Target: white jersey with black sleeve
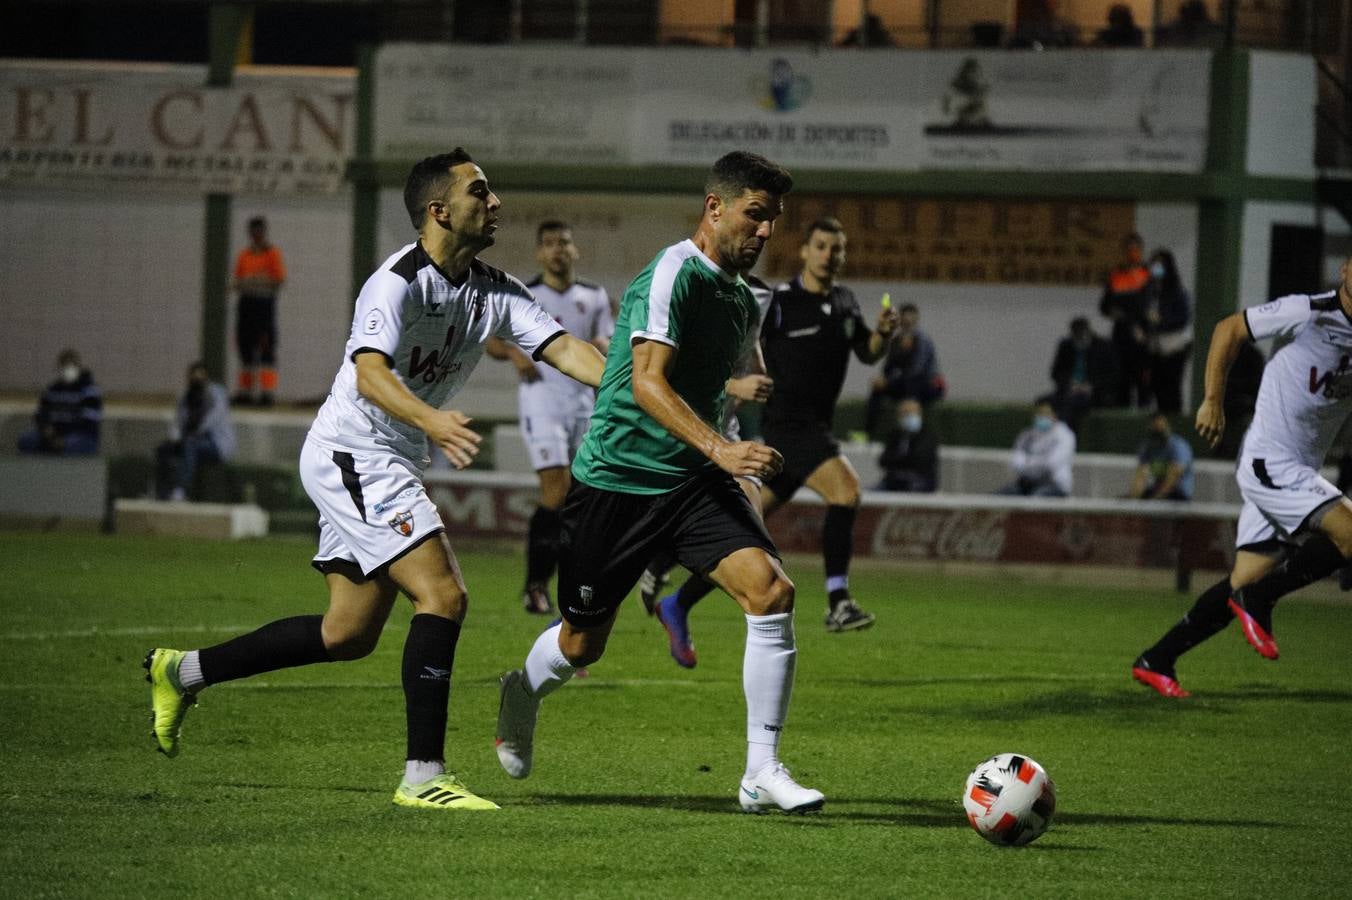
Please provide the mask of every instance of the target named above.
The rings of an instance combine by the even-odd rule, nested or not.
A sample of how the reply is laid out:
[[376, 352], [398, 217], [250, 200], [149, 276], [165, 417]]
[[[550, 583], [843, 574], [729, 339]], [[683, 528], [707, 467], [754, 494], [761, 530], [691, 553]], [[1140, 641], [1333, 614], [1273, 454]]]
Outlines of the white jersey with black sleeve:
[[[539, 277], [527, 284], [535, 299], [547, 313], [570, 334], [585, 341], [608, 339], [614, 334], [615, 326], [607, 293], [602, 286], [578, 279], [563, 292], [554, 290]], [[538, 381], [521, 383], [519, 389], [519, 407], [522, 418], [590, 416], [594, 401], [594, 389], [548, 366], [537, 367], [541, 377]]]
[[1255, 340], [1274, 338], [1283, 343], [1264, 369], [1251, 426], [1245, 437], [1242, 452], [1244, 457], [1287, 459], [1318, 469], [1352, 408], [1352, 322], [1343, 310], [1337, 291], [1313, 295], [1294, 294], [1243, 311], [1250, 336]]
[[354, 357], [363, 352], [378, 352], [386, 358], [397, 377], [422, 401], [438, 409], [459, 391], [482, 356], [484, 342], [492, 336], [511, 341], [538, 360], [546, 346], [565, 331], [535, 300], [521, 281], [476, 259], [457, 283], [450, 280], [415, 241], [393, 254], [368, 278], [357, 299], [352, 329], [336, 379], [310, 430], [308, 439], [327, 449], [354, 453], [393, 452], [424, 468], [428, 462], [426, 435], [421, 430], [399, 421], [358, 393]]

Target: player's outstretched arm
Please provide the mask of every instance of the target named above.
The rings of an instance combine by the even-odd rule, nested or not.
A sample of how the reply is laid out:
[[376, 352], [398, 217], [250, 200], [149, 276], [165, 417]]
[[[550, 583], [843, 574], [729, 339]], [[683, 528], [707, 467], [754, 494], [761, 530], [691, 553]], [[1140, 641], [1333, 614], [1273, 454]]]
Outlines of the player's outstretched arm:
[[1243, 343], [1249, 339], [1249, 330], [1243, 312], [1225, 317], [1214, 328], [1206, 359], [1203, 400], [1198, 409], [1195, 422], [1196, 431], [1214, 448], [1223, 436], [1225, 425], [1223, 401], [1229, 371]]
[[771, 478], [779, 472], [783, 462], [779, 453], [766, 445], [748, 441], [730, 442], [701, 419], [672, 387], [667, 374], [675, 359], [675, 348], [656, 341], [640, 341], [633, 345], [633, 394], [638, 405], [675, 437], [699, 451], [722, 469], [732, 475]]
[[436, 409], [415, 396], [391, 369], [388, 358], [379, 352], [364, 352], [355, 357], [358, 393], [393, 417], [425, 432], [430, 441], [441, 449], [452, 464], [459, 468], [468, 466], [478, 451], [482, 437], [467, 427], [471, 419], [457, 411]]
[[542, 354], [543, 360], [566, 375], [592, 387], [598, 387], [605, 367], [605, 358], [595, 346], [589, 342], [581, 340], [570, 334], [565, 333], [547, 345]]

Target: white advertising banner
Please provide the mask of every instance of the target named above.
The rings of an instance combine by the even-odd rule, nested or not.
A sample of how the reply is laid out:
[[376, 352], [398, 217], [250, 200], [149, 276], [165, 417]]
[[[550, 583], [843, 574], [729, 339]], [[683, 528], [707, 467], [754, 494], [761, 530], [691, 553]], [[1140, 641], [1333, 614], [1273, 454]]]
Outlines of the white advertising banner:
[[0, 61], [0, 186], [87, 187], [121, 185], [197, 192], [328, 193], [340, 190], [354, 139], [353, 75], [282, 73], [277, 70], [240, 72], [229, 88], [205, 88], [206, 70], [199, 66], [148, 66], [109, 64], [52, 64]]
[[378, 159], [415, 159], [463, 146], [476, 158], [492, 162], [564, 164], [585, 166], [631, 163], [632, 108], [643, 93], [636, 71], [642, 57], [636, 51], [586, 48], [485, 47], [470, 45], [390, 44], [381, 46], [376, 63], [375, 154]]
[[703, 165], [732, 148], [758, 151], [793, 169], [917, 171], [927, 169], [1130, 171], [1196, 172], [1202, 170], [1206, 148], [1210, 54], [1204, 51], [1068, 51], [1053, 53], [875, 51], [871, 52], [737, 51], [694, 48], [625, 49], [392, 44], [379, 50], [376, 83], [376, 153], [379, 158], [408, 159], [461, 145], [490, 162], [596, 165]]
[[925, 67], [917, 86], [925, 99], [922, 167], [939, 168], [1201, 172], [1205, 159], [1209, 105], [1210, 55], [1206, 51], [1130, 50], [1087, 50], [1074, 52], [1032, 53], [997, 51], [980, 53], [938, 52], [923, 54]]

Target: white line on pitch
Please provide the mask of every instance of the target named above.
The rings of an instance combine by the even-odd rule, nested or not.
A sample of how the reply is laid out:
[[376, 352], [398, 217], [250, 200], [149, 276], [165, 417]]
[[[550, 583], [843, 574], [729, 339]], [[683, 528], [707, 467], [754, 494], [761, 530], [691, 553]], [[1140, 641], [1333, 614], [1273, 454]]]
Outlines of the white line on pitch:
[[26, 632], [0, 632], [0, 640], [18, 640], [22, 641], [67, 639], [97, 637], [123, 637], [158, 634], [194, 633], [241, 632], [253, 630], [257, 626], [229, 625], [166, 625], [164, 626], [135, 626], [111, 628], [91, 627], [58, 631]]

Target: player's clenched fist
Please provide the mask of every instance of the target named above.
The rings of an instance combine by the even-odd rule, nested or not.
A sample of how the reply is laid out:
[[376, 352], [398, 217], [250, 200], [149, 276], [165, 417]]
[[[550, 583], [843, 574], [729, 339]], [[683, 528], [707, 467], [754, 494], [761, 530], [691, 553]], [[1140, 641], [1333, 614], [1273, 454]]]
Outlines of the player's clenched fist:
[[438, 410], [435, 414], [429, 417], [424, 428], [429, 440], [441, 449], [452, 464], [458, 469], [463, 469], [469, 465], [477, 454], [482, 437], [467, 426], [473, 420], [455, 410]]
[[751, 441], [740, 441], [720, 445], [713, 456], [714, 461], [721, 469], [735, 476], [752, 476], [769, 480], [778, 474], [783, 464], [783, 459], [779, 452], [764, 444]]

